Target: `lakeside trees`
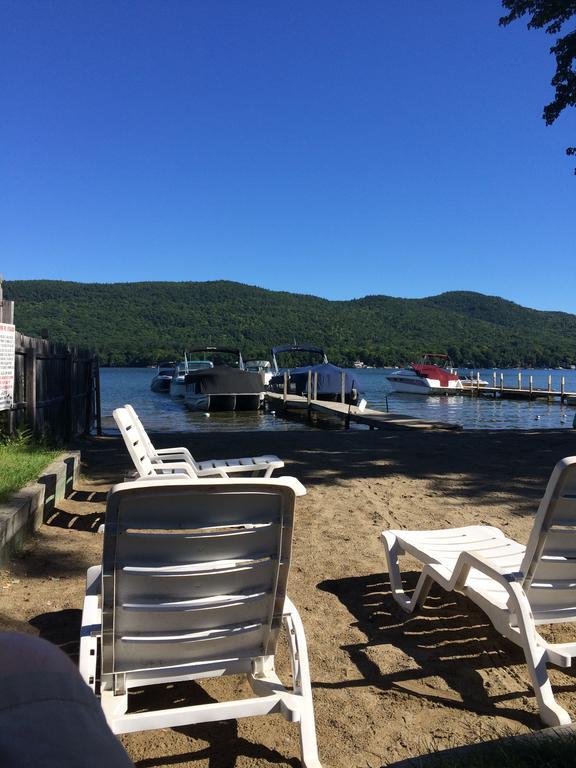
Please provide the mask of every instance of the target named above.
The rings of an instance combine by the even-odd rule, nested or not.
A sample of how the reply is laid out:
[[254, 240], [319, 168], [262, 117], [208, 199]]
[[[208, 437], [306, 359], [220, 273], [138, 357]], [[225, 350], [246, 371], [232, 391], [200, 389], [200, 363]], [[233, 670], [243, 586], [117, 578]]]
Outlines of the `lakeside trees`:
[[500, 298], [469, 292], [452, 292], [421, 299], [401, 299], [385, 296], [371, 296], [349, 301], [330, 301], [312, 296], [271, 291], [228, 281], [171, 283], [87, 284], [58, 281], [16, 281], [3, 283], [6, 298], [15, 299], [15, 321], [20, 332], [38, 336], [47, 328], [50, 338], [98, 350], [103, 365], [149, 365], [163, 359], [179, 359], [185, 350], [205, 344], [238, 346], [246, 358], [269, 358], [271, 346], [294, 341], [324, 346], [332, 362], [351, 365], [357, 358], [369, 365], [397, 365], [417, 359], [425, 352], [447, 352], [459, 366], [482, 367], [527, 365], [536, 367], [565, 366], [576, 363], [576, 316], [565, 313], [534, 311]]
[[[553, 124], [565, 108], [576, 105], [576, 73], [573, 68], [576, 57], [576, 28], [558, 38], [550, 50], [556, 59], [556, 70], [551, 82], [555, 90], [554, 99], [543, 109], [543, 117], [547, 125]], [[502, 6], [510, 12], [499, 20], [500, 26], [506, 26], [528, 14], [528, 29], [544, 29], [547, 34], [558, 34], [567, 22], [576, 16], [576, 2], [572, 0], [502, 0]], [[576, 155], [576, 147], [570, 147], [565, 150], [568, 155]]]

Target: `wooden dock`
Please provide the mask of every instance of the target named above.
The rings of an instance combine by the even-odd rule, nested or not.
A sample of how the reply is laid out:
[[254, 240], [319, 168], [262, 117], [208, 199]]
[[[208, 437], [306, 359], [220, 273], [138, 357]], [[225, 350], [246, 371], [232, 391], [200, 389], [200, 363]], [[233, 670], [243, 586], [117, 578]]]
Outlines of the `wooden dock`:
[[322, 401], [298, 395], [268, 392], [264, 393], [269, 404], [279, 410], [296, 410], [321, 413], [342, 418], [347, 428], [351, 422], [365, 425], [372, 429], [434, 429], [457, 430], [462, 428], [460, 424], [432, 421], [394, 413], [387, 413], [368, 408], [360, 409], [342, 402]]
[[561, 377], [560, 389], [552, 389], [552, 377], [548, 376], [547, 387], [534, 387], [532, 374], [528, 376], [528, 382], [519, 371], [516, 386], [504, 385], [504, 377], [501, 373], [498, 381], [494, 371], [491, 385], [480, 384], [479, 377], [474, 381], [465, 384], [461, 394], [473, 396], [486, 396], [527, 400], [545, 399], [549, 401], [556, 401], [570, 405], [576, 405], [576, 391], [569, 391], [566, 387], [565, 377]]

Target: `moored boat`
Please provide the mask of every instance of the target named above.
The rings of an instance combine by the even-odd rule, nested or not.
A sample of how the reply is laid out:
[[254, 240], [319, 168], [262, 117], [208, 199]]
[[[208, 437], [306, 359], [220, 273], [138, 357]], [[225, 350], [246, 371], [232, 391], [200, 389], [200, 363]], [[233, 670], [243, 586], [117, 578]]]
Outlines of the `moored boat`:
[[[187, 408], [194, 411], [212, 412], [219, 411], [255, 411], [261, 408], [264, 385], [260, 372], [246, 372], [240, 351], [235, 348], [205, 347], [191, 351], [197, 352], [212, 353], [216, 359], [210, 369], [192, 371], [186, 374], [184, 402]], [[234, 365], [223, 364], [221, 360], [224, 355], [234, 355]]]
[[461, 394], [463, 385], [458, 374], [452, 367], [448, 355], [432, 353], [426, 353], [420, 362], [412, 364], [406, 368], [399, 369], [388, 375], [386, 377], [394, 392], [412, 394]]
[[268, 360], [247, 360], [245, 364], [245, 370], [249, 372], [255, 372], [260, 374], [264, 385], [268, 385], [273, 375], [271, 365]]
[[[361, 395], [358, 382], [356, 378], [341, 368], [329, 363], [324, 350], [320, 347], [302, 344], [289, 344], [272, 348], [272, 361], [273, 375], [270, 381], [269, 388], [273, 391], [282, 392], [284, 388], [284, 373], [288, 372], [288, 393], [303, 396], [307, 394], [309, 377], [317, 400], [341, 401], [343, 388], [346, 403], [355, 405], [359, 402]], [[302, 365], [290, 368], [286, 367], [280, 368], [277, 357], [281, 354], [288, 354], [294, 357], [295, 353], [307, 353], [309, 360], [311, 356], [320, 357], [321, 363]]]
[[197, 370], [205, 370], [213, 367], [213, 362], [206, 360], [188, 360], [185, 356], [185, 359], [177, 365], [169, 385], [169, 391], [171, 396], [175, 398], [183, 398], [185, 394], [185, 378], [187, 374]]
[[470, 373], [466, 376], [460, 376], [460, 379], [464, 388], [472, 389], [485, 387], [489, 385], [488, 381], [481, 378], [479, 372], [475, 375]]
[[172, 361], [167, 362], [162, 362], [158, 364], [155, 374], [150, 383], [150, 387], [153, 392], [160, 393], [167, 393], [170, 388], [170, 384], [176, 368], [176, 363]]

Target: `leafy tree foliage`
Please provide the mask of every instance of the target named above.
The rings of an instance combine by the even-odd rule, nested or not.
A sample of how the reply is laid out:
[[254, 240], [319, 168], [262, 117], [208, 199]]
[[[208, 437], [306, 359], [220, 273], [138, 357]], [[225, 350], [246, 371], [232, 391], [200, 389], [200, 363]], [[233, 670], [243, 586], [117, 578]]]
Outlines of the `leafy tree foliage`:
[[[576, 56], [576, 28], [557, 39], [550, 52], [556, 56], [556, 71], [551, 82], [555, 89], [555, 96], [552, 102], [544, 107], [543, 116], [547, 125], [551, 125], [566, 107], [576, 105], [576, 74], [574, 67]], [[502, 0], [503, 7], [510, 12], [500, 19], [500, 25], [505, 26], [527, 14], [531, 17], [527, 28], [545, 29], [547, 33], [557, 35], [562, 28], [576, 13], [576, 0]], [[570, 147], [565, 151], [570, 155], [576, 155], [576, 147]]]
[[422, 299], [402, 299], [386, 296], [370, 296], [350, 301], [330, 301], [312, 296], [270, 291], [233, 282], [157, 282], [118, 284], [85, 284], [57, 281], [16, 281], [3, 283], [5, 298], [15, 300], [15, 319], [18, 331], [37, 336], [47, 327], [50, 338], [98, 350], [102, 364], [140, 366], [182, 357], [184, 351], [204, 345], [238, 346], [245, 358], [269, 359], [271, 347], [295, 341], [323, 346], [332, 362], [351, 365], [357, 358], [369, 365], [398, 365], [418, 359], [425, 352], [447, 352], [459, 366], [482, 367], [528, 365], [536, 367], [567, 366], [576, 362], [576, 316], [564, 313], [535, 311], [497, 297], [470, 292], [452, 292]]

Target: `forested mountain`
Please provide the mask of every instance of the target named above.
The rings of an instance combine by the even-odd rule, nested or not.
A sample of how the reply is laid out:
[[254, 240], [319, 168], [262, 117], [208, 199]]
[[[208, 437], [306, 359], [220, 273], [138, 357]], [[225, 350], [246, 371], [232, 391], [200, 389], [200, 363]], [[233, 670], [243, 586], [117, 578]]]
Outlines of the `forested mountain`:
[[141, 365], [180, 357], [185, 350], [202, 344], [239, 346], [245, 357], [269, 357], [271, 346], [296, 341], [324, 346], [332, 362], [346, 365], [358, 358], [371, 365], [401, 364], [419, 358], [424, 351], [447, 352], [456, 365], [479, 367], [502, 366], [565, 366], [576, 363], [576, 315], [528, 309], [503, 299], [470, 292], [451, 292], [421, 299], [403, 299], [385, 296], [371, 296], [351, 301], [330, 301], [313, 296], [271, 291], [228, 281], [200, 282], [159, 282], [92, 284], [44, 280], [3, 282], [4, 297], [15, 300], [15, 320], [18, 331], [37, 336], [46, 331], [50, 338], [96, 349], [105, 365]]

